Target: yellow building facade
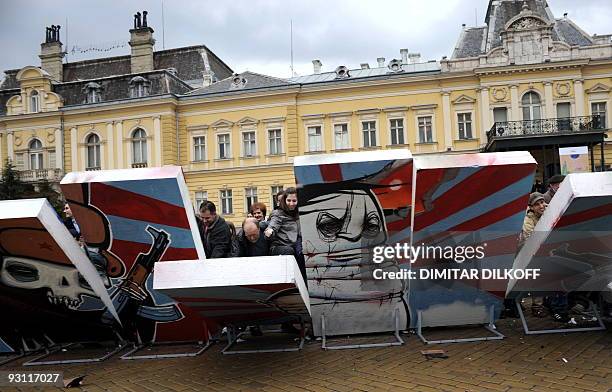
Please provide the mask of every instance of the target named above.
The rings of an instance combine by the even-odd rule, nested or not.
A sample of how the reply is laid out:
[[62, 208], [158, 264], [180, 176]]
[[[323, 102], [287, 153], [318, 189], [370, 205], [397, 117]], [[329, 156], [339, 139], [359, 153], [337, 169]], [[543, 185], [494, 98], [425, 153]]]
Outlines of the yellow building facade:
[[[513, 15], [505, 15], [501, 4], [490, 2], [485, 27], [465, 28], [450, 59], [421, 63], [417, 56], [402, 50], [402, 59], [354, 70], [339, 66], [334, 72], [320, 72], [320, 62], [314, 61], [314, 74], [286, 80], [253, 73], [230, 74], [229, 67], [209, 73], [218, 75], [189, 86], [180, 79], [181, 70], [153, 70], [141, 67], [125, 81], [125, 91], [138, 96], [96, 101], [96, 90], [103, 96], [117, 77], [102, 77], [78, 86], [85, 102], [68, 104], [59, 86], [71, 85], [42, 68], [30, 66], [15, 72], [13, 84], [5, 85], [4, 115], [0, 116], [0, 161], [11, 160], [26, 180], [59, 181], [65, 172], [182, 165], [194, 205], [209, 199], [227, 219], [240, 224], [250, 204], [257, 200], [271, 207], [273, 194], [283, 187], [294, 186], [293, 159], [299, 155], [407, 148], [414, 154], [446, 154], [517, 149], [530, 150], [539, 163], [537, 177], [543, 180], [559, 169], [555, 151], [561, 146], [588, 145], [595, 170], [608, 170], [612, 161], [612, 152], [605, 138], [609, 125], [609, 111], [612, 106], [612, 47], [609, 36], [575, 38], [566, 29], [575, 25], [566, 19], [552, 19], [539, 11], [540, 2], [530, 2]], [[159, 85], [158, 80], [177, 85], [154, 94], [138, 94]], [[536, 44], [519, 36], [551, 41], [538, 53]], [[503, 23], [503, 30], [492, 35], [490, 26]], [[469, 46], [480, 39], [478, 49]], [[489, 37], [502, 37], [499, 43]], [[208, 51], [209, 62], [215, 56]]]

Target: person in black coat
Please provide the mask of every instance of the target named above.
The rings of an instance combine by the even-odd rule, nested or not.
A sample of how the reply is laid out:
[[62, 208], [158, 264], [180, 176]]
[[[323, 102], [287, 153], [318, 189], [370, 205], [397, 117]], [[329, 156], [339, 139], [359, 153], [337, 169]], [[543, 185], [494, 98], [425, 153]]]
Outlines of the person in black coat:
[[265, 231], [260, 227], [256, 218], [246, 218], [242, 225], [242, 230], [238, 237], [238, 257], [269, 256], [269, 242], [263, 233]]
[[198, 221], [198, 225], [205, 252], [207, 258], [222, 258], [229, 257], [231, 252], [231, 239], [229, 227], [224, 219], [216, 213], [216, 209], [215, 204], [209, 201], [204, 201], [200, 207], [200, 218]]
[[79, 226], [74, 218], [70, 207], [68, 203], [66, 203], [63, 210], [65, 217], [63, 220], [63, 223], [73, 237], [77, 240], [79, 240], [81, 236], [81, 231]]

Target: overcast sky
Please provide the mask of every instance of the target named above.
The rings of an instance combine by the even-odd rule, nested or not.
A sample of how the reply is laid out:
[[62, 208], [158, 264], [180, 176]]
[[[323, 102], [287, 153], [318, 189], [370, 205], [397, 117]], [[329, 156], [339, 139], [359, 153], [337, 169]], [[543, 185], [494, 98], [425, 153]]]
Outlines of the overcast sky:
[[[0, 12], [0, 70], [20, 68], [27, 65], [41, 65], [38, 56], [45, 34], [45, 26], [61, 24], [61, 39], [69, 53], [68, 61], [129, 54], [129, 30], [133, 25], [133, 13], [147, 9], [149, 25], [155, 30], [156, 50], [166, 49], [192, 45], [205, 44], [236, 72], [251, 71], [282, 77], [290, 77], [290, 21], [293, 21], [294, 70], [299, 75], [312, 73], [312, 59], [321, 59], [324, 71], [331, 71], [341, 64], [355, 69], [365, 62], [375, 66], [377, 57], [400, 58], [399, 48], [421, 53], [423, 60], [440, 59], [445, 55], [450, 56], [464, 22], [469, 26], [483, 25], [488, 0], [353, 0], [349, 1], [325, 0], [175, 1], [163, 0], [165, 28], [162, 28], [162, 0], [112, 0], [106, 1], [44, 0], [2, 0]], [[557, 18], [568, 12], [570, 18], [590, 34], [612, 34], [612, 0], [549, 0], [549, 5]]]

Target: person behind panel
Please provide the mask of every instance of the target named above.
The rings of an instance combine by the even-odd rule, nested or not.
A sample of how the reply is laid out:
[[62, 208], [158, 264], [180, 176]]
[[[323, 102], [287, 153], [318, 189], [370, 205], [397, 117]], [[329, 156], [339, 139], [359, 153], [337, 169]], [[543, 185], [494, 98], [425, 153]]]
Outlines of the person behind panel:
[[200, 205], [198, 225], [205, 252], [207, 258], [224, 258], [230, 256], [231, 248], [231, 239], [229, 227], [223, 218], [216, 213], [216, 208], [215, 204], [209, 201], [205, 201]]

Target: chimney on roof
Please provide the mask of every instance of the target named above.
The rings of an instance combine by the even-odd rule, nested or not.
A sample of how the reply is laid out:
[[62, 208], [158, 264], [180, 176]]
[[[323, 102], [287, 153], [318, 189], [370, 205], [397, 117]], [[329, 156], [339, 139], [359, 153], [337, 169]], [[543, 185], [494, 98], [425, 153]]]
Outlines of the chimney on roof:
[[151, 71], [154, 69], [153, 55], [153, 48], [155, 41], [152, 36], [154, 31], [152, 28], [148, 27], [147, 18], [148, 11], [143, 11], [142, 14], [138, 11], [134, 16], [134, 22], [133, 29], [130, 30], [131, 37], [129, 43], [131, 47], [131, 73], [139, 73]]
[[405, 49], [400, 49], [401, 58], [402, 60], [402, 64], [407, 64], [408, 62], [408, 49], [403, 48]]
[[321, 69], [322, 65], [321, 61], [317, 59], [313, 60], [312, 61], [314, 72], [314, 74], [319, 74], [321, 73]]
[[62, 50], [62, 43], [60, 40], [60, 30], [61, 26], [52, 25], [52, 26], [46, 28], [46, 37], [45, 42], [41, 44], [41, 53], [39, 57], [41, 60], [41, 68], [50, 74], [51, 78], [56, 81], [61, 82], [63, 81], [63, 67], [62, 60], [65, 54]]
[[384, 57], [381, 57], [377, 58], [378, 67], [384, 67], [385, 59]]
[[360, 64], [361, 68], [362, 69], [370, 69], [370, 67], [368, 63], [362, 63]]
[[411, 64], [419, 63], [420, 61], [420, 57], [421, 57], [420, 53], [410, 53], [408, 56]]
[[564, 16], [562, 17], [567, 18], [568, 14], [567, 12], [562, 15]]

